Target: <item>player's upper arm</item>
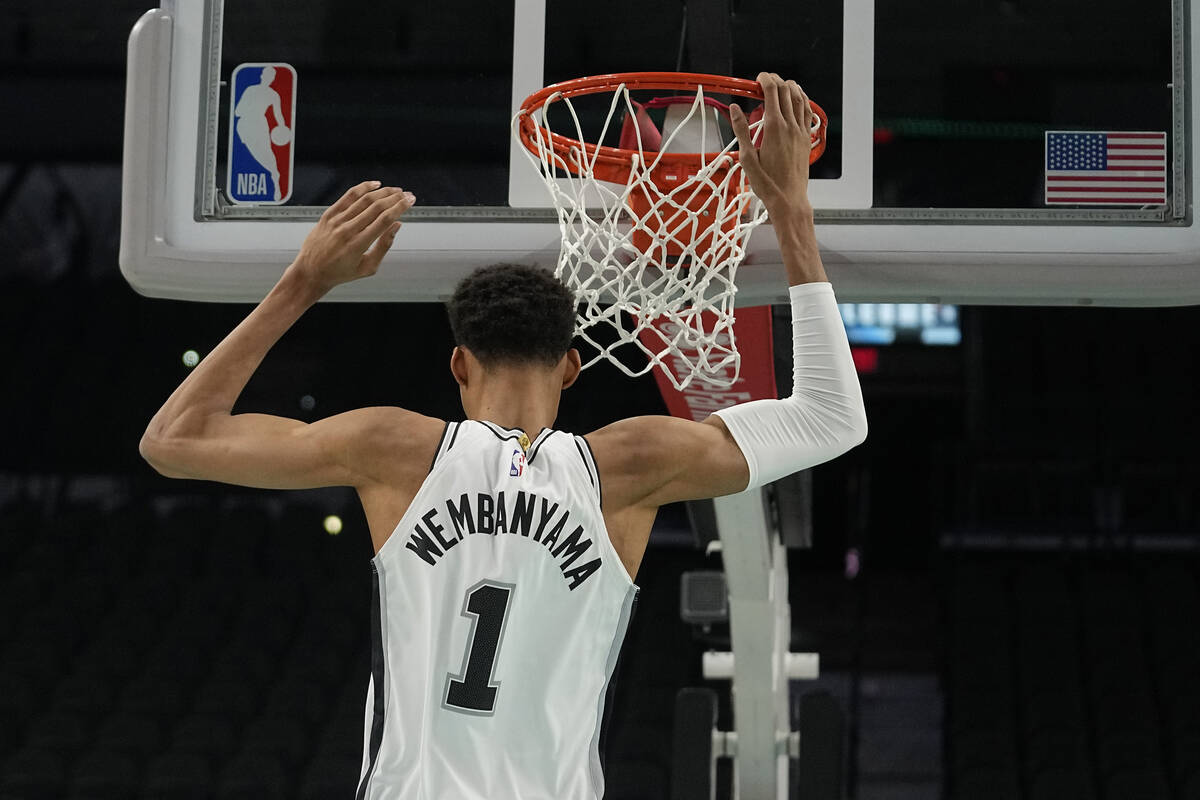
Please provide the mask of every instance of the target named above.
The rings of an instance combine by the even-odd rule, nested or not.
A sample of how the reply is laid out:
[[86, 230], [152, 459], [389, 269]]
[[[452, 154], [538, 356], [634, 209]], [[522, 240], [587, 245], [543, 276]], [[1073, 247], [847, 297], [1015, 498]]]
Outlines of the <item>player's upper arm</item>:
[[154, 468], [168, 477], [200, 479], [260, 488], [313, 488], [329, 486], [357, 486], [384, 481], [398, 469], [404, 469], [424, 454], [431, 458], [445, 424], [441, 421], [395, 407], [376, 407], [353, 410], [311, 423], [263, 414], [214, 415], [201, 420], [182, 420], [163, 433], [146, 433], [138, 449]]
[[630, 506], [659, 506], [670, 502], [719, 496], [745, 490], [749, 480], [749, 470], [744, 456], [722, 421], [717, 416], [698, 422], [667, 416], [646, 416], [620, 420], [585, 437], [593, 450], [602, 481], [606, 513]]

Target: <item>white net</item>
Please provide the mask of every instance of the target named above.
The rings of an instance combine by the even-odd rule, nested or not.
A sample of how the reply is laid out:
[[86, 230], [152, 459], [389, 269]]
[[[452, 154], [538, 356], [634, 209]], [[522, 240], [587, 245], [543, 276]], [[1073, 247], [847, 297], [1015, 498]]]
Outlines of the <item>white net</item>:
[[[605, 359], [633, 377], [659, 366], [677, 389], [683, 389], [696, 379], [718, 388], [735, 383], [741, 366], [733, 330], [735, 277], [750, 232], [768, 217], [732, 152], [737, 141], [723, 142], [718, 111], [707, 104], [702, 86], [673, 129], [665, 132], [661, 142], [644, 142], [640, 124], [629, 127], [637, 141], [624, 184], [611, 181], [623, 177], [624, 167], [613, 170], [611, 153], [584, 146], [585, 134], [571, 98], [552, 93], [533, 113], [535, 126], [532, 144], [522, 149], [538, 169], [557, 209], [562, 239], [556, 274], [574, 293], [580, 305], [576, 334], [594, 348], [584, 367]], [[633, 121], [646, 112], [633, 101], [624, 83], [615, 90], [601, 131], [594, 141], [602, 143], [619, 108]], [[569, 118], [569, 146], [553, 140], [548, 118], [552, 105], [559, 120]], [[681, 146], [696, 153], [681, 164]], [[514, 120], [514, 135], [518, 135], [521, 113]]]

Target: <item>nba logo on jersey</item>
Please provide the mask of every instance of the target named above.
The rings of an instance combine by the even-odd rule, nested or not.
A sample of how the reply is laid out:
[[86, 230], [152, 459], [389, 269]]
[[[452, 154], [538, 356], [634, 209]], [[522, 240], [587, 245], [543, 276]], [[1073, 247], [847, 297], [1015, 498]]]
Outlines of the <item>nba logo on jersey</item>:
[[510, 465], [509, 475], [513, 477], [519, 477], [523, 474], [526, 458], [522, 450], [516, 449], [513, 453]]
[[232, 202], [243, 204], [282, 204], [291, 197], [294, 156], [295, 106], [297, 80], [295, 68], [285, 63], [246, 63], [235, 68], [231, 81], [232, 93], [230, 106], [227, 195]]

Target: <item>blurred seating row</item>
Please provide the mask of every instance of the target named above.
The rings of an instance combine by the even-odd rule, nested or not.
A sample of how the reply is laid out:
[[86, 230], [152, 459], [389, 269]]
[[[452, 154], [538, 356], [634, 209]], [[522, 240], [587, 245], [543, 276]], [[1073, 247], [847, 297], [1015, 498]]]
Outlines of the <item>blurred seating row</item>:
[[368, 662], [369, 544], [360, 530], [344, 537], [325, 533], [321, 508], [292, 506], [275, 516], [254, 504], [222, 510], [213, 502], [184, 503], [156, 509], [152, 503], [111, 513], [83, 507], [48, 520], [28, 508], [6, 508], [0, 518], [0, 686], [0, 798], [320, 798], [352, 795], [361, 762]]
[[975, 556], [954, 565], [947, 575], [947, 749], [950, 796], [958, 798], [1038, 798], [1129, 800], [1200, 800], [1200, 625], [1200, 592], [1194, 558], [1128, 555], [1119, 557], [1081, 557], [1068, 565], [1058, 556]]

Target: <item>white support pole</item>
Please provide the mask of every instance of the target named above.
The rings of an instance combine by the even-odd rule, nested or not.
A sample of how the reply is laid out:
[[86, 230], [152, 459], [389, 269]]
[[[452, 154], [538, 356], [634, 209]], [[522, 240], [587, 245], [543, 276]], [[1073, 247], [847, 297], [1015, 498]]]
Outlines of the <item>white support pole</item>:
[[[712, 732], [713, 752], [716, 757], [736, 758], [737, 753], [738, 736], [736, 731], [726, 732], [715, 730]], [[799, 744], [800, 736], [799, 732], [784, 733], [784, 732], [777, 733], [776, 746], [778, 753], [793, 759], [799, 758]]]
[[[814, 680], [819, 677], [819, 653], [785, 653], [785, 670], [788, 680]], [[702, 675], [707, 680], [731, 679], [734, 674], [736, 658], [732, 652], [706, 651], [702, 657]]]
[[779, 737], [790, 733], [788, 694], [789, 661], [790, 627], [786, 551], [777, 537], [770, 532], [762, 489], [757, 489], [716, 499], [714, 503], [729, 596], [731, 639], [733, 653], [731, 693], [736, 734], [736, 754], [734, 758], [734, 800], [768, 798], [787, 800], [788, 751], [779, 747]]

